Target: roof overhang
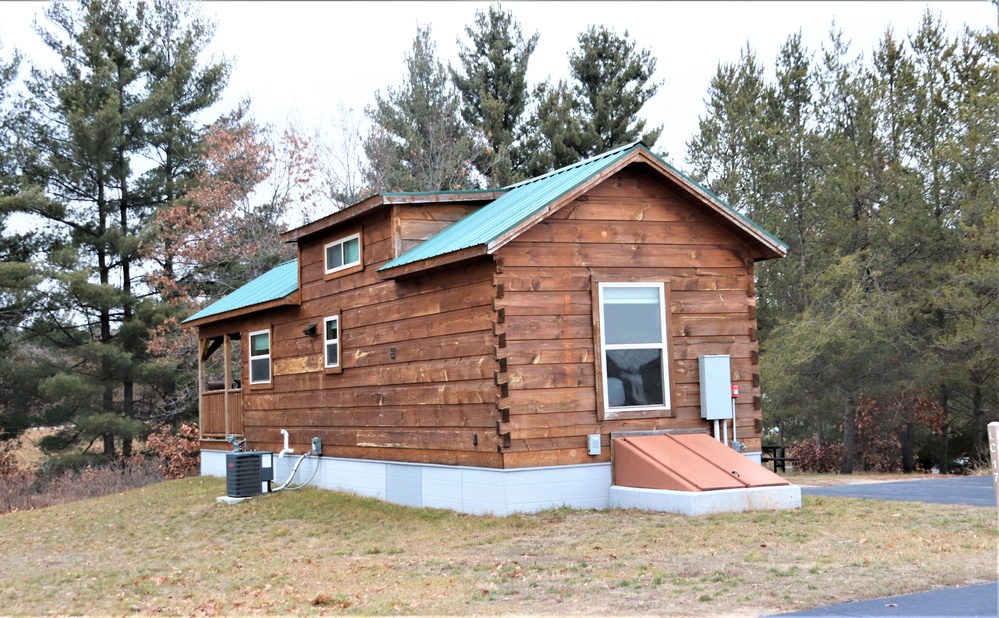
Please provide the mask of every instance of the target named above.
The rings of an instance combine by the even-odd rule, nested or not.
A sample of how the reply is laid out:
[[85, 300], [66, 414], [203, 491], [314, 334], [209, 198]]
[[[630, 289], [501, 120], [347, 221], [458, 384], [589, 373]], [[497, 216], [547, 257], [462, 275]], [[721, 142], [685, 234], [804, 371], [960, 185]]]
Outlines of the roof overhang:
[[290, 260], [282, 264], [278, 265], [192, 315], [181, 323], [185, 326], [197, 327], [272, 308], [300, 304], [298, 260]]
[[283, 298], [277, 299], [262, 303], [251, 305], [230, 311], [211, 315], [200, 319], [182, 322], [183, 327], [199, 327], [205, 325], [219, 322], [257, 312], [279, 307], [300, 305], [300, 293], [297, 289], [296, 291]]
[[[600, 168], [577, 184], [552, 199], [505, 231], [486, 242], [446, 253], [394, 266], [382, 267], [378, 273], [381, 278], [390, 279], [404, 277], [459, 264], [481, 256], [491, 255], [541, 220], [578, 198], [594, 187], [632, 164], [645, 164], [685, 191], [711, 212], [740, 232], [745, 240], [758, 251], [757, 260], [785, 257], [787, 246], [755, 223], [732, 208], [691, 179], [663, 161], [640, 143], [630, 145], [631, 150], [610, 165]], [[526, 181], [510, 188], [511, 192], [532, 181]]]
[[321, 233], [331, 227], [351, 221], [384, 207], [399, 204], [412, 205], [436, 203], [457, 203], [478, 202], [487, 203], [496, 199], [504, 194], [507, 190], [470, 190], [462, 191], [391, 193], [376, 194], [348, 207], [307, 224], [280, 234], [281, 240], [286, 243], [297, 242], [309, 236]]

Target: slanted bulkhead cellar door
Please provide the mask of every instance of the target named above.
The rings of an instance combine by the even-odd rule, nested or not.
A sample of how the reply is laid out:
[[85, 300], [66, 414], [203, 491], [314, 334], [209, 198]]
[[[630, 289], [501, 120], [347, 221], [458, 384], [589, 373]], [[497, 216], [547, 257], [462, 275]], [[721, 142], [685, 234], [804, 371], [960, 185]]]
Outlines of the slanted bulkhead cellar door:
[[614, 485], [628, 487], [685, 491], [703, 491], [786, 485], [790, 483], [706, 434], [635, 436], [616, 438], [614, 444], [613, 469]]

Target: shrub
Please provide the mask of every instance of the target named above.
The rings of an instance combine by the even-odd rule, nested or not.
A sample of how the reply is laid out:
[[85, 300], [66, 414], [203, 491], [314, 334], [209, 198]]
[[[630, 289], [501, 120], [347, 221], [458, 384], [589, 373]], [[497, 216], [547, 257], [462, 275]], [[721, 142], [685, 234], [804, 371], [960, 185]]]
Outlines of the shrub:
[[31, 472], [20, 468], [12, 451], [16, 444], [8, 442], [0, 446], [0, 514], [13, 511], [20, 510], [22, 501], [20, 497], [30, 490], [36, 478]]
[[78, 473], [88, 468], [101, 468], [110, 466], [116, 461], [112, 458], [99, 453], [75, 452], [50, 457], [42, 465], [37, 472], [38, 477], [47, 481], [61, 477], [73, 472]]
[[160, 461], [159, 468], [164, 477], [168, 479], [175, 479], [198, 475], [200, 471], [200, 442], [198, 430], [194, 423], [180, 423], [175, 432], [169, 425], [159, 426], [158, 431], [148, 436], [145, 449], [147, 453], [156, 457]]
[[41, 476], [26, 470], [5, 468], [4, 476], [0, 477], [0, 514], [47, 507], [83, 499], [113, 494], [163, 481], [164, 477], [159, 469], [158, 462], [134, 456], [128, 460], [118, 460], [119, 465], [87, 466], [81, 469], [64, 468], [60, 474], [51, 473], [47, 476]]
[[183, 423], [175, 430], [168, 426], [160, 426], [148, 439], [143, 453], [126, 459], [112, 458], [93, 453], [71, 453], [52, 457], [36, 472], [19, 468], [10, 446], [0, 444], [0, 514], [50, 506], [87, 498], [113, 494], [159, 482], [198, 474], [200, 470], [200, 442], [197, 427], [190, 423]]
[[803, 472], [826, 473], [839, 473], [846, 451], [841, 443], [832, 443], [819, 446], [814, 440], [799, 441], [788, 446], [786, 450], [787, 456], [800, 459], [795, 465], [797, 469]]

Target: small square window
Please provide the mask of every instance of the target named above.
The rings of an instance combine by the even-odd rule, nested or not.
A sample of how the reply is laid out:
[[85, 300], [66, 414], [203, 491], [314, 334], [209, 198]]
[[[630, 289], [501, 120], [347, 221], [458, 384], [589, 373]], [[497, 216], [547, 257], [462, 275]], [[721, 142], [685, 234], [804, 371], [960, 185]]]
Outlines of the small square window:
[[328, 274], [361, 264], [360, 245], [360, 233], [355, 235], [336, 241], [325, 246], [325, 272]]
[[249, 334], [250, 346], [249, 352], [250, 380], [250, 384], [258, 384], [269, 383], [271, 380], [271, 374], [270, 363], [271, 359], [270, 350], [270, 331], [257, 331]]

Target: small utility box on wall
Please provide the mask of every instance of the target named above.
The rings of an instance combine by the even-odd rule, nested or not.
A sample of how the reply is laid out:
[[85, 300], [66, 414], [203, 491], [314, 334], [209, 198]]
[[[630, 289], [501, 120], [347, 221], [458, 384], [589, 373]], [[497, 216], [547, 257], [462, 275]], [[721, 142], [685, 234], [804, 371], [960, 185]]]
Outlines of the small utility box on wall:
[[732, 397], [730, 359], [729, 355], [703, 355], [698, 357], [700, 383], [701, 419], [712, 420], [732, 419]]

